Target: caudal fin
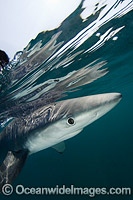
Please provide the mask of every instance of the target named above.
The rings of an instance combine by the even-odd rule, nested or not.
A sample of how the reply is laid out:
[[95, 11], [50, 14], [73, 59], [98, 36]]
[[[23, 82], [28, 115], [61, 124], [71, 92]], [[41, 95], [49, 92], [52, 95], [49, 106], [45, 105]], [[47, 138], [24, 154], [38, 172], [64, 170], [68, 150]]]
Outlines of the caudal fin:
[[8, 183], [12, 183], [17, 176], [18, 176], [24, 165], [27, 157], [28, 155], [28, 151], [27, 151], [22, 150], [17, 152], [8, 151], [7, 155], [5, 159], [0, 167], [0, 192], [1, 192], [3, 185], [7, 184]]

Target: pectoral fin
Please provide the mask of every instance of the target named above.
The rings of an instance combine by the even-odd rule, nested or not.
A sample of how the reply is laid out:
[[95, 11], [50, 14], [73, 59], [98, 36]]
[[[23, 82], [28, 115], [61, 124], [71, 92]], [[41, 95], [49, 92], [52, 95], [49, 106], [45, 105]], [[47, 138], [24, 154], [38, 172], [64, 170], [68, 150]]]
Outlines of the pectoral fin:
[[63, 153], [65, 149], [65, 144], [66, 143], [63, 142], [59, 143], [51, 147], [54, 149], [58, 152], [61, 153]]
[[1, 190], [1, 189], [3, 185], [8, 183], [12, 183], [14, 179], [18, 176], [20, 172], [23, 167], [25, 162], [28, 155], [28, 151], [24, 150], [26, 151], [22, 151], [14, 152], [10, 151], [8, 152], [6, 157], [1, 166], [0, 167], [0, 192]]

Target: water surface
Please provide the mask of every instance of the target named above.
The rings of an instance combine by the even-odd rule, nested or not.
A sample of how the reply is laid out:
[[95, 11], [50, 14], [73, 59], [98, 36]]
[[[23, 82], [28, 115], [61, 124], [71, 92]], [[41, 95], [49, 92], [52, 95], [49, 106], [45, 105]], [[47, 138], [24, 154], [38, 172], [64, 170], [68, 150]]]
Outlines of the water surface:
[[[64, 19], [59, 27], [53, 30], [45, 30], [37, 35], [36, 39], [32, 39], [22, 52], [17, 52], [15, 56], [1, 76], [1, 92], [0, 117], [2, 130], [7, 125], [12, 118], [30, 114], [31, 110], [55, 101], [89, 95], [110, 92], [120, 92], [123, 96], [121, 103], [114, 109], [103, 117], [83, 130], [78, 136], [66, 141], [66, 151], [61, 155], [50, 148], [35, 154], [29, 157], [22, 172], [13, 185], [21, 184], [28, 187], [54, 187], [57, 185], [61, 186], [64, 184], [69, 187], [72, 184], [78, 187], [133, 187], [133, 158], [132, 160], [133, 150], [132, 146], [133, 138], [132, 124], [133, 74], [133, 62], [132, 58], [133, 54], [133, 38], [132, 34], [133, 22], [133, 17], [132, 13], [133, 3], [129, 0], [96, 1], [92, 7], [92, 2], [86, 0], [81, 2], [78, 8], [66, 19]], [[39, 198], [54, 199], [80, 199], [81, 196], [46, 196], [48, 197], [39, 196]], [[132, 196], [108, 196], [108, 199], [132, 199]], [[95, 199], [107, 199], [107, 196], [96, 196]], [[30, 102], [36, 102], [35, 108], [29, 107]], [[29, 196], [20, 196], [19, 199], [28, 199]], [[14, 193], [9, 199], [17, 198]], [[82, 196], [83, 199], [88, 199], [88, 196]], [[38, 197], [30, 196], [32, 200]]]

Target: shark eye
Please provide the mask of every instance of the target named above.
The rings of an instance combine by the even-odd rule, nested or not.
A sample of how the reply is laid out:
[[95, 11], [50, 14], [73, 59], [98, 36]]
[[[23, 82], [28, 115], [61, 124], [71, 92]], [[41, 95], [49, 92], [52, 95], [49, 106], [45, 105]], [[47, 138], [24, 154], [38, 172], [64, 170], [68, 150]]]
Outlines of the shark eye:
[[73, 118], [71, 117], [67, 119], [67, 121], [69, 125], [73, 125], [75, 123]]

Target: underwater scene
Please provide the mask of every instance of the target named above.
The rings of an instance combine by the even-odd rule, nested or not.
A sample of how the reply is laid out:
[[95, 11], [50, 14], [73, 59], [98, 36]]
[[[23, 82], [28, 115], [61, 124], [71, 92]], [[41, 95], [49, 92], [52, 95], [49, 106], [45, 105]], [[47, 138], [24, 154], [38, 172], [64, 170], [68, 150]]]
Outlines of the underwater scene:
[[133, 11], [133, 4], [132, 0], [81, 0], [77, 8], [71, 12], [69, 16], [62, 20], [61, 24], [57, 28], [40, 32], [36, 37], [31, 39], [23, 51], [18, 51], [8, 63], [0, 64], [0, 157], [0, 182], [1, 188], [0, 200], [7, 199], [26, 199], [44, 199], [61, 200], [72, 199], [121, 200], [133, 200], [133, 130], [132, 126], [133, 120]]

